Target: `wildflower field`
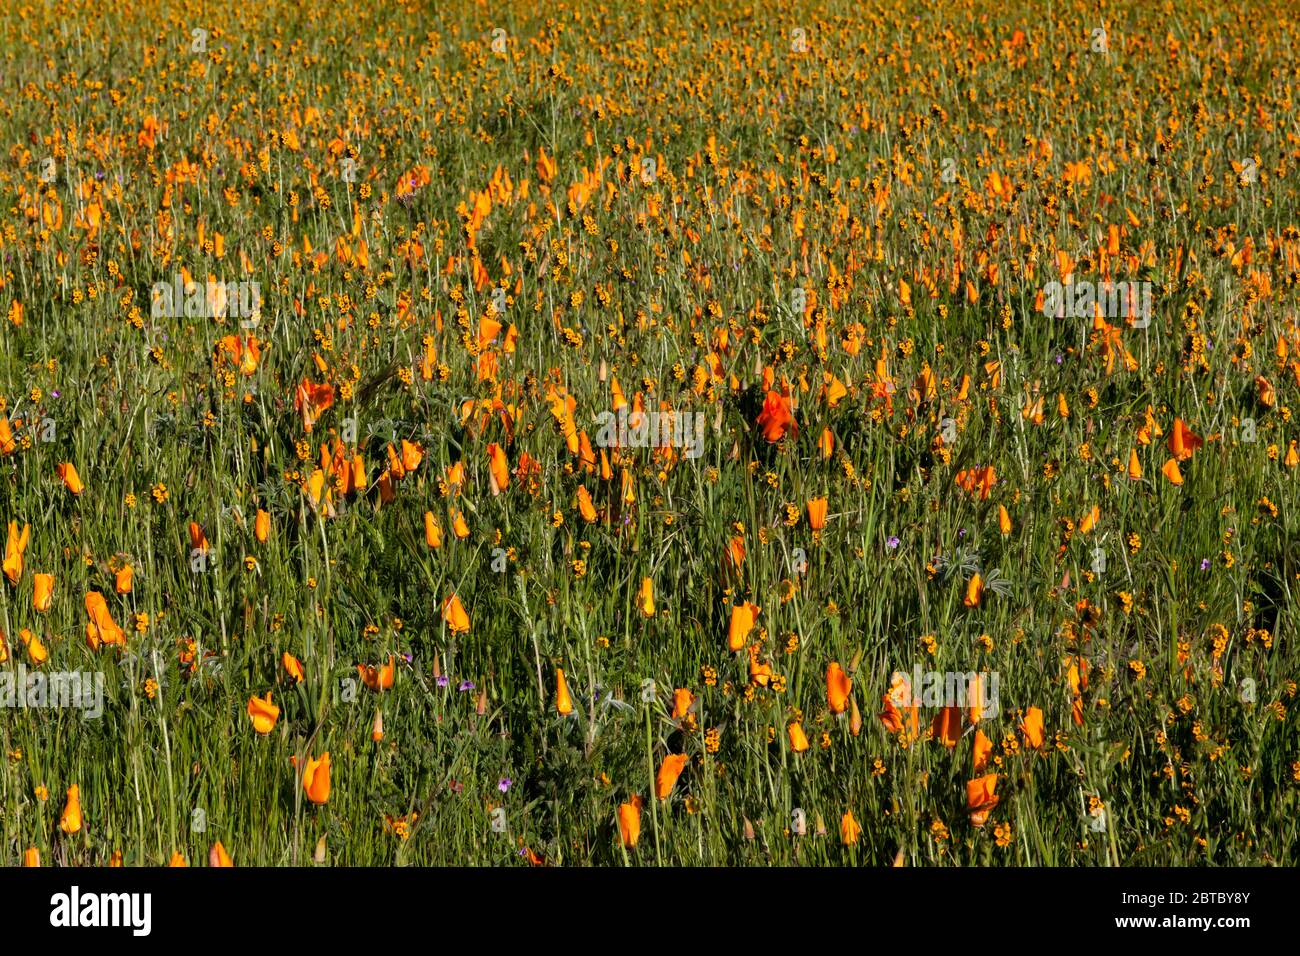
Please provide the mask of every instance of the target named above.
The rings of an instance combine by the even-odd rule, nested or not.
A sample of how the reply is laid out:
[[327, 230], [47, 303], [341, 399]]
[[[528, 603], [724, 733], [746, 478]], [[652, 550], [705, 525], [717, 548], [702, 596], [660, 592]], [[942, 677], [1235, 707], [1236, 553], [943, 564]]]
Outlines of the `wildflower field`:
[[4, 865], [1009, 866], [1296, 865], [1300, 836], [1300, 717], [1293, 589], [1299, 585], [1300, 137], [1294, 92], [1300, 24], [1291, 4], [1174, 2], [716, 3], [13, 2], [0, 11], [0, 836]]

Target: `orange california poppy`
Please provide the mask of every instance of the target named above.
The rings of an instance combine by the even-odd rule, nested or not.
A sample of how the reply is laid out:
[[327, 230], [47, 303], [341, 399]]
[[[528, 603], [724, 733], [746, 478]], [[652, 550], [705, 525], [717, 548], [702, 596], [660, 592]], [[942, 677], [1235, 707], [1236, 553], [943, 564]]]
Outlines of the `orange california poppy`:
[[34, 609], [41, 614], [47, 612], [51, 606], [54, 586], [54, 576], [50, 574], [38, 574], [34, 574], [34, 588], [33, 601]]
[[487, 453], [489, 457], [489, 467], [494, 489], [497, 493], [504, 491], [509, 487], [510, 477], [510, 470], [505, 452], [496, 443], [490, 443], [487, 447]]
[[330, 795], [330, 756], [327, 750], [319, 759], [308, 757], [302, 776], [302, 786], [311, 802], [320, 805], [327, 803]]
[[133, 578], [134, 574], [132, 565], [127, 564], [118, 569], [115, 574], [115, 592], [120, 595], [127, 594], [131, 592], [133, 588]]
[[436, 549], [441, 547], [442, 541], [442, 530], [432, 511], [426, 511], [424, 515], [424, 526], [426, 545], [431, 549]]
[[690, 758], [685, 754], [670, 754], [664, 757], [656, 776], [656, 795], [659, 800], [666, 800], [671, 794], [682, 771]]
[[826, 688], [828, 705], [833, 713], [839, 714], [845, 711], [851, 690], [852, 682], [838, 662], [832, 661], [828, 666], [826, 674]]
[[932, 736], [946, 747], [951, 748], [955, 747], [961, 736], [962, 726], [962, 711], [960, 707], [953, 705], [942, 707], [932, 720]]
[[796, 753], [800, 753], [809, 749], [809, 742], [805, 733], [800, 723], [796, 721], [792, 721], [787, 726], [787, 732], [791, 749]]
[[264, 699], [254, 696], [250, 698], [247, 707], [247, 712], [252, 721], [254, 729], [258, 734], [269, 734], [278, 720], [280, 709], [271, 702], [272, 693], [268, 691]]
[[1204, 444], [1204, 440], [1189, 429], [1180, 418], [1176, 418], [1167, 443], [1169, 450], [1176, 460], [1180, 462], [1187, 459]]
[[365, 686], [370, 689], [379, 692], [387, 690], [393, 686], [395, 678], [395, 656], [391, 654], [388, 661], [384, 666], [364, 665], [357, 665], [357, 669]]
[[10, 583], [16, 585], [22, 573], [23, 565], [23, 554], [30, 538], [30, 525], [24, 525], [23, 530], [19, 533], [16, 521], [9, 521], [3, 566], [3, 571]]
[[828, 498], [820, 497], [808, 500], [807, 505], [808, 517], [810, 528], [815, 531], [821, 530], [825, 527], [828, 507]]
[[557, 667], [556, 674], [556, 707], [559, 714], [567, 716], [573, 712], [574, 708], [563, 670]]
[[68, 787], [65, 806], [60, 819], [59, 828], [66, 834], [75, 834], [81, 830], [83, 821], [79, 792], [79, 786], [75, 785]]
[[292, 678], [295, 682], [301, 682], [305, 676], [301, 662], [287, 651], [282, 653], [281, 663], [288, 676]]
[[219, 839], [211, 848], [209, 854], [209, 867], [230, 868], [234, 866], [232, 858]]
[[847, 845], [856, 844], [860, 837], [862, 830], [850, 810], [846, 810], [841, 819], [841, 839], [843, 844]]
[[982, 731], [977, 729], [974, 736], [973, 747], [973, 766], [975, 771], [981, 770], [986, 764], [993, 748], [993, 743]]
[[1026, 746], [1035, 750], [1039, 749], [1043, 746], [1044, 738], [1044, 723], [1042, 709], [1035, 707], [1029, 707], [1025, 713], [1020, 727], [1025, 739]]
[[254, 527], [254, 532], [256, 540], [260, 543], [265, 543], [268, 539], [271, 525], [269, 513], [262, 509], [258, 509], [256, 513]]
[[990, 813], [998, 804], [999, 798], [995, 792], [998, 776], [995, 772], [967, 781], [967, 808], [970, 815], [971, 824], [975, 827], [982, 827], [987, 820]]
[[639, 795], [633, 795], [629, 801], [620, 805], [617, 813], [620, 836], [623, 846], [629, 848], [635, 848], [640, 835], [640, 823], [642, 799]]
[[444, 600], [442, 607], [442, 616], [449, 629], [453, 634], [466, 633], [470, 630], [470, 618], [458, 595], [454, 593]]
[[754, 626], [757, 615], [761, 612], [761, 608], [749, 602], [732, 607], [728, 635], [728, 647], [730, 651], [740, 651], [745, 645], [746, 639]]
[[791, 397], [769, 389], [766, 395], [763, 408], [757, 418], [756, 422], [766, 440], [771, 443], [779, 442], [788, 432], [794, 437], [797, 433], [797, 426], [793, 417]]
[[78, 474], [76, 467], [71, 463], [61, 463], [56, 466], [56, 473], [70, 493], [75, 496], [79, 496], [84, 491], [84, 486]]
[[652, 578], [648, 576], [643, 578], [639, 595], [639, 604], [642, 614], [647, 617], [653, 617], [655, 610], [654, 591]]

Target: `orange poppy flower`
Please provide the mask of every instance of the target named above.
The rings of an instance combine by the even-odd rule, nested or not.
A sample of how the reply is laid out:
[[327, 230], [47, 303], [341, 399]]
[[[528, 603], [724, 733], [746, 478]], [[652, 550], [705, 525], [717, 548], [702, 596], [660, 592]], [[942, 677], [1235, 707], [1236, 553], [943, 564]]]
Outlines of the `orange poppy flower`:
[[504, 491], [509, 487], [510, 475], [508, 461], [504, 451], [496, 443], [490, 443], [487, 447], [487, 453], [489, 457], [489, 466], [491, 478], [493, 483], [494, 493]]
[[264, 699], [254, 696], [250, 698], [247, 707], [247, 712], [252, 721], [255, 731], [259, 734], [269, 734], [278, 720], [280, 709], [271, 702], [271, 692], [268, 691]]
[[967, 807], [972, 825], [978, 828], [983, 826], [992, 810], [998, 805], [999, 799], [995, 792], [998, 776], [996, 772], [968, 781], [967, 786]]
[[1029, 707], [1025, 713], [1020, 729], [1024, 736], [1027, 747], [1036, 750], [1043, 746], [1044, 738], [1044, 723], [1042, 709], [1035, 707]]
[[268, 540], [271, 526], [269, 513], [262, 509], [258, 509], [256, 513], [254, 525], [254, 532], [256, 540], [260, 543], [264, 543]]
[[597, 519], [598, 514], [590, 495], [585, 486], [580, 486], [576, 494], [576, 498], [577, 506], [581, 515], [586, 522], [591, 523]]
[[977, 607], [980, 605], [984, 591], [983, 579], [977, 571], [967, 584], [965, 595], [963, 601], [964, 606], [971, 608]]
[[35, 610], [40, 613], [46, 613], [52, 605], [52, 596], [54, 585], [54, 576], [50, 574], [34, 574], [34, 584], [33, 605]]
[[779, 442], [788, 432], [793, 436], [797, 435], [797, 427], [792, 412], [792, 403], [790, 397], [781, 393], [769, 390], [765, 398], [763, 408], [756, 421], [765, 439], [771, 443]]
[[1190, 458], [1195, 451], [1204, 445], [1203, 439], [1188, 429], [1180, 418], [1176, 418], [1167, 443], [1169, 450], [1176, 460], [1180, 462]]
[[1162, 468], [1162, 473], [1167, 480], [1175, 486], [1179, 486], [1183, 484], [1184, 480], [1176, 458], [1169, 458]]
[[955, 747], [961, 737], [962, 723], [962, 711], [960, 707], [954, 706], [944, 706], [932, 721], [932, 735], [946, 747], [951, 748]]
[[22, 866], [25, 868], [39, 868], [41, 865], [39, 850], [34, 846], [26, 849], [23, 854]]
[[305, 676], [303, 668], [300, 661], [288, 652], [286, 651], [282, 653], [281, 663], [288, 676], [292, 678], [295, 682], [302, 682]]
[[629, 848], [635, 848], [640, 835], [640, 822], [642, 799], [639, 795], [633, 795], [629, 801], [619, 805], [617, 816], [620, 835], [623, 846]]
[[787, 732], [791, 749], [796, 753], [800, 753], [809, 749], [809, 742], [800, 722], [793, 721], [787, 725]]
[[825, 527], [828, 507], [828, 500], [824, 497], [810, 499], [807, 503], [809, 525], [812, 530], [817, 531], [821, 530]]
[[80, 831], [83, 823], [79, 792], [79, 786], [73, 784], [67, 791], [66, 802], [60, 820], [59, 827], [62, 832], [71, 835]]
[[308, 758], [302, 776], [302, 786], [310, 801], [320, 806], [327, 803], [330, 795], [330, 756], [328, 750], [318, 759]]
[[664, 801], [670, 796], [681, 773], [690, 758], [685, 754], [670, 754], [664, 757], [656, 776], [656, 795], [659, 800]]
[[749, 634], [754, 626], [757, 615], [761, 612], [761, 608], [749, 602], [732, 607], [728, 636], [728, 646], [730, 651], [734, 652], [742, 649]]
[[87, 642], [92, 649], [98, 649], [100, 644], [125, 645], [126, 641], [125, 633], [113, 620], [105, 599], [99, 591], [89, 591], [85, 598], [85, 606], [90, 619], [86, 627]]
[[672, 719], [679, 720], [687, 716], [695, 700], [695, 696], [689, 689], [681, 688], [677, 688], [674, 692], [674, 704], [672, 714]]
[[556, 707], [559, 714], [566, 716], [572, 713], [574, 709], [573, 704], [562, 669], [556, 668]]
[[381, 692], [389, 689], [393, 686], [395, 679], [395, 656], [390, 654], [388, 662], [379, 668], [373, 665], [357, 665], [357, 669], [366, 687], [377, 692]]
[[852, 681], [837, 662], [833, 661], [828, 665], [826, 676], [826, 688], [828, 704], [832, 712], [838, 714], [845, 711], [851, 690]]
[[459, 597], [454, 593], [444, 600], [442, 607], [442, 616], [449, 629], [453, 634], [466, 633], [470, 630], [470, 618]]
[[84, 491], [84, 486], [73, 463], [61, 463], [56, 466], [56, 472], [58, 476], [64, 483], [68, 491], [75, 496], [79, 496]]
[[16, 521], [10, 521], [8, 525], [8, 531], [4, 558], [2, 567], [5, 575], [11, 584], [16, 585], [22, 573], [23, 565], [23, 554], [28, 543], [30, 535], [30, 525], [24, 525], [23, 530], [19, 533]]
[[974, 736], [973, 747], [973, 766], [975, 771], [979, 771], [986, 765], [993, 748], [993, 743], [982, 731], [977, 729]]
[[841, 832], [841, 840], [844, 845], [851, 845], [857, 843], [862, 832], [862, 828], [857, 822], [850, 809], [842, 815], [840, 828]]
[[129, 594], [133, 588], [133, 568], [130, 564], [120, 567], [115, 574], [115, 592], [120, 595]]
[[436, 549], [441, 547], [442, 541], [442, 530], [432, 511], [426, 511], [424, 515], [424, 527], [426, 544], [431, 549]]
[[647, 617], [653, 617], [655, 609], [653, 582], [651, 577], [647, 576], [643, 578], [639, 595], [639, 606], [643, 615]]
[[234, 864], [232, 858], [219, 839], [211, 848], [209, 854], [209, 866], [223, 868], [233, 868]]

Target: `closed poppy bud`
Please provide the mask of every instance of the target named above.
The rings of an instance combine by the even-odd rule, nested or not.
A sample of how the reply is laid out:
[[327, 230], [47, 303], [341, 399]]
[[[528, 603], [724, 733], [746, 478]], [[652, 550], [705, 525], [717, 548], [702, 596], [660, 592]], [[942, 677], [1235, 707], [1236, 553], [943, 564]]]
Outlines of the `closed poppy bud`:
[[270, 733], [278, 720], [280, 711], [278, 707], [271, 703], [271, 692], [267, 691], [265, 699], [254, 696], [250, 698], [247, 707], [247, 713], [251, 719], [256, 732], [264, 735]]
[[59, 478], [62, 480], [69, 492], [75, 496], [79, 496], [82, 492], [84, 488], [83, 484], [74, 465], [70, 463], [62, 463], [56, 466], [56, 472]]
[[305, 675], [300, 661], [287, 651], [282, 653], [281, 664], [290, 678], [297, 682], [303, 681]]
[[82, 816], [78, 785], [72, 785], [67, 792], [66, 803], [60, 819], [59, 828], [66, 834], [74, 834], [80, 831], [82, 827]]
[[787, 727], [787, 731], [791, 748], [794, 752], [798, 753], [803, 752], [809, 749], [809, 742], [804, 731], [799, 722], [791, 722]]
[[683, 688], [677, 688], [674, 692], [672, 718], [678, 720], [687, 716], [696, 698], [689, 689]]
[[1007, 510], [1004, 505], [999, 505], [998, 513], [999, 529], [1001, 534], [1005, 536], [1010, 534], [1012, 529], [1012, 522]]
[[174, 852], [169, 861], [168, 867], [173, 868], [188, 868], [188, 863], [183, 855], [179, 852]]
[[857, 736], [860, 734], [863, 724], [861, 713], [855, 699], [850, 699], [850, 705], [851, 709], [850, 714], [850, 730], [853, 736]]
[[745, 645], [746, 640], [755, 623], [756, 617], [762, 609], [748, 601], [732, 608], [728, 634], [728, 649], [733, 652], [741, 650]]
[[1026, 711], [1020, 728], [1025, 738], [1026, 745], [1031, 749], [1037, 750], [1042, 747], [1044, 740], [1044, 728], [1043, 713], [1041, 709], [1036, 707], [1030, 707]]
[[226, 850], [219, 839], [211, 848], [209, 854], [209, 867], [230, 868], [234, 866], [232, 858]]
[[846, 708], [851, 688], [851, 680], [838, 663], [833, 661], [829, 664], [826, 674], [826, 685], [828, 705], [833, 713], [843, 713]]
[[618, 823], [621, 841], [624, 847], [635, 848], [640, 834], [640, 820], [642, 801], [640, 795], [634, 795], [629, 802], [621, 804], [618, 809]]
[[825, 527], [828, 505], [828, 499], [824, 497], [812, 499], [807, 502], [808, 517], [810, 528], [815, 531], [821, 530]]
[[453, 634], [469, 632], [470, 628], [470, 618], [457, 594], [453, 594], [443, 601], [442, 616], [449, 629]]
[[260, 543], [266, 543], [269, 537], [270, 529], [270, 517], [269, 513], [262, 509], [258, 509], [255, 517], [254, 528], [255, 539]]
[[647, 617], [652, 617], [655, 612], [653, 581], [649, 576], [643, 578], [640, 590], [639, 603], [640, 609], [643, 615]]
[[982, 827], [986, 821], [991, 811], [997, 806], [999, 799], [995, 792], [998, 774], [993, 773], [968, 781], [967, 786], [967, 807], [972, 825], [976, 827]]
[[1131, 449], [1128, 461], [1127, 472], [1127, 477], [1131, 480], [1136, 481], [1141, 479], [1143, 473], [1140, 461], [1135, 448]]
[[656, 795], [660, 801], [667, 799], [674, 789], [676, 782], [689, 759], [687, 754], [668, 754], [663, 760], [656, 776]]
[[133, 586], [133, 578], [134, 574], [132, 566], [128, 564], [118, 569], [115, 575], [115, 592], [121, 595], [131, 593]]
[[830, 459], [833, 453], [835, 441], [832, 431], [828, 428], [824, 428], [819, 439], [818, 446], [822, 459]]
[[442, 530], [436, 519], [431, 511], [426, 511], [424, 517], [424, 525], [426, 544], [431, 549], [436, 549], [440, 547], [442, 542]]
[[559, 714], [564, 715], [569, 715], [574, 709], [563, 671], [562, 669], [557, 668], [556, 673], [556, 707]]
[[382, 711], [377, 708], [372, 723], [372, 733], [371, 731], [372, 741], [377, 742], [382, 741], [384, 734], [383, 726]]
[[984, 590], [983, 579], [977, 571], [972, 577], [968, 583], [963, 603], [968, 608], [978, 607], [981, 602]]
[[851, 810], [847, 810], [843, 815], [841, 821], [841, 840], [844, 845], [849, 845], [856, 844], [860, 837], [862, 831], [860, 826], [852, 814]]
[[33, 604], [36, 611], [40, 613], [47, 612], [51, 606], [54, 583], [54, 576], [50, 574], [35, 574], [34, 579], [34, 587]]
[[330, 757], [327, 750], [319, 759], [308, 758], [303, 773], [302, 782], [303, 788], [310, 800], [317, 805], [322, 805], [328, 802], [330, 791]]
[[590, 523], [595, 521], [597, 517], [597, 511], [592, 501], [590, 494], [584, 486], [580, 486], [577, 492], [576, 498], [579, 511], [584, 520]]
[[38, 848], [33, 846], [26, 849], [23, 854], [23, 859], [22, 866], [26, 868], [37, 868], [41, 866], [40, 854]]

